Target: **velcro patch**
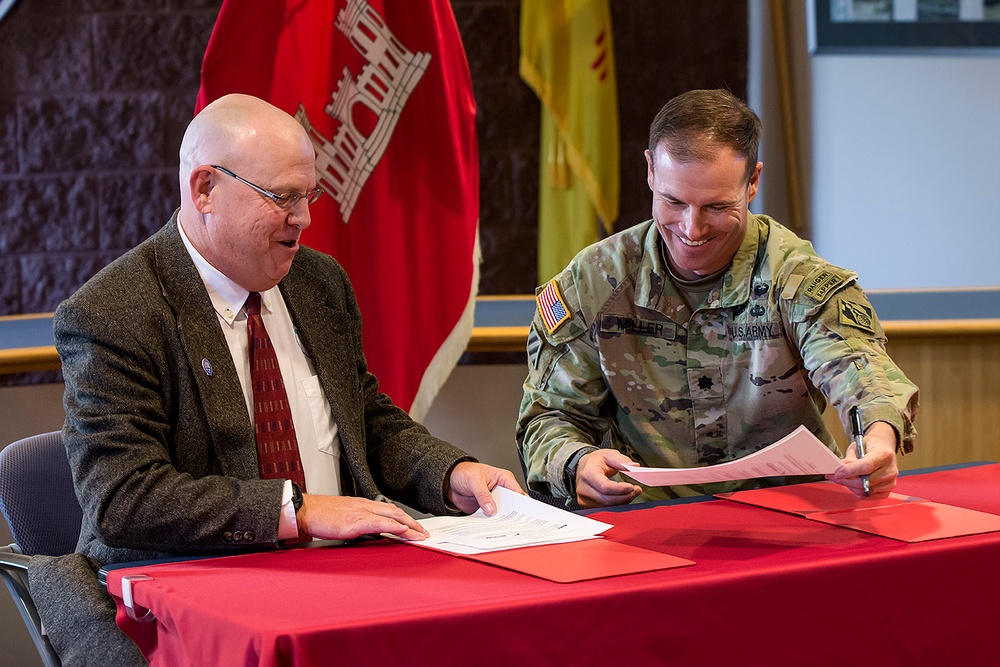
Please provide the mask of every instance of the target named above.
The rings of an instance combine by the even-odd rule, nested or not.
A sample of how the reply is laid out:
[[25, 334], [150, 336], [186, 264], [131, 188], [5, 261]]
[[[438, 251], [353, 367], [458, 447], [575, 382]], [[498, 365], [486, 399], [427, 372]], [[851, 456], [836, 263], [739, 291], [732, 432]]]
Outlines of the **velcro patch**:
[[750, 342], [777, 339], [781, 337], [782, 333], [782, 329], [780, 321], [769, 322], [768, 321], [753, 323], [735, 323], [726, 325], [727, 336], [730, 340], [740, 342]]
[[623, 315], [607, 315], [602, 318], [600, 329], [601, 334], [621, 335], [634, 335], [660, 338], [666, 340], [675, 340], [677, 326], [674, 322], [656, 321], [649, 320]]
[[787, 300], [792, 299], [806, 276], [795, 274], [790, 276], [781, 293], [781, 298]]
[[552, 279], [542, 291], [537, 294], [536, 299], [539, 311], [550, 335], [554, 333], [561, 325], [571, 318], [569, 311], [562, 299], [556, 280]]
[[839, 320], [841, 324], [849, 325], [873, 334], [875, 333], [874, 312], [872, 308], [866, 305], [845, 299], [839, 299]]
[[823, 269], [817, 269], [808, 275], [803, 284], [805, 285], [804, 293], [819, 302], [823, 302], [829, 292], [844, 282], [845, 278], [839, 274]]

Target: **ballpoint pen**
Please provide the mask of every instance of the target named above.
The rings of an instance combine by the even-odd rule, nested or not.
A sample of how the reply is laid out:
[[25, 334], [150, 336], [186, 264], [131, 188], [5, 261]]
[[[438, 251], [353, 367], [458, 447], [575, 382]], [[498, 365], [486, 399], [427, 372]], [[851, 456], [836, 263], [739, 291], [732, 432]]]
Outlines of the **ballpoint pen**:
[[[860, 459], [865, 455], [863, 436], [862, 420], [858, 408], [855, 406], [850, 409], [850, 418], [855, 445], [857, 458]], [[870, 492], [869, 477], [867, 474], [862, 476], [865, 497], [870, 497]]]

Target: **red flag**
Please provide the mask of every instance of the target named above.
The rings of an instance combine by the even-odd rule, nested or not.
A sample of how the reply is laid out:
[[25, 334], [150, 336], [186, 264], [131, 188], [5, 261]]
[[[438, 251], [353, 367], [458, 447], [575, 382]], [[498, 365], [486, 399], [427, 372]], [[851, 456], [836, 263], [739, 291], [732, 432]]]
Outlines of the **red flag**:
[[364, 347], [371, 371], [379, 377], [382, 390], [417, 418], [421, 418], [468, 343], [478, 282], [478, 161], [475, 128], [475, 103], [465, 54], [448, 0], [224, 0], [206, 52], [196, 112], [214, 99], [233, 92], [255, 95], [296, 116], [309, 132], [317, 150], [317, 180], [329, 195], [312, 206], [312, 226], [303, 233], [303, 243], [332, 255], [343, 265], [352, 280], [364, 320]]

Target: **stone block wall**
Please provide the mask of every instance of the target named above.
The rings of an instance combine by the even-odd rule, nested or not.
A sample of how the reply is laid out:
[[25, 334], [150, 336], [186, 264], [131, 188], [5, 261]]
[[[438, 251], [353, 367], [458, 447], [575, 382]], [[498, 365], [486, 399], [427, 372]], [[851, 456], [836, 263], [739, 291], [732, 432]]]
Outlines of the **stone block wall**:
[[[198, 90], [200, 63], [222, 0], [19, 0], [0, 24], [0, 315], [51, 311], [97, 270], [163, 225], [177, 204], [177, 150]], [[529, 293], [535, 288], [539, 102], [518, 76], [520, 0], [451, 0], [467, 52], [478, 108], [481, 181], [481, 241], [484, 257], [480, 290], [484, 294]], [[747, 9], [742, 0], [612, 0], [620, 115], [622, 158], [620, 230], [648, 218], [650, 207], [643, 154], [650, 120], [665, 100], [693, 87], [726, 87], [740, 95], [746, 95]]]
[[199, 81], [200, 64], [221, 0], [19, 0], [0, 25], [0, 314], [48, 312], [96, 271], [165, 223], [177, 201], [177, 149], [185, 124], [191, 116]]

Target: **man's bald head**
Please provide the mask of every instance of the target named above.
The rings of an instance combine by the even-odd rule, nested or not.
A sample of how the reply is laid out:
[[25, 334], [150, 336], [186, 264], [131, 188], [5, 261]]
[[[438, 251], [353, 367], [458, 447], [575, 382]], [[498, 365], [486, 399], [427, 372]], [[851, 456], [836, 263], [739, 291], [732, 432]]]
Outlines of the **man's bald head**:
[[252, 178], [253, 166], [277, 143], [285, 146], [299, 142], [304, 146], [310, 146], [308, 135], [295, 119], [280, 109], [258, 98], [242, 94], [229, 94], [210, 103], [191, 121], [181, 142], [179, 175], [182, 193], [187, 186], [191, 171], [200, 165], [219, 164]]

